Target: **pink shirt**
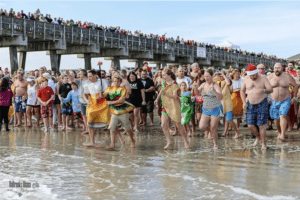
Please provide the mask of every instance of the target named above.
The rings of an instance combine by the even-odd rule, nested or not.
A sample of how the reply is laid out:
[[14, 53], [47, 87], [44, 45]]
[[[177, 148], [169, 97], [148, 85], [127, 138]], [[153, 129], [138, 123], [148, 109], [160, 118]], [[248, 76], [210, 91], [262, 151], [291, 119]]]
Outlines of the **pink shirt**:
[[10, 88], [7, 88], [5, 92], [0, 91], [0, 106], [9, 106], [11, 101], [11, 99], [13, 96], [13, 94]]

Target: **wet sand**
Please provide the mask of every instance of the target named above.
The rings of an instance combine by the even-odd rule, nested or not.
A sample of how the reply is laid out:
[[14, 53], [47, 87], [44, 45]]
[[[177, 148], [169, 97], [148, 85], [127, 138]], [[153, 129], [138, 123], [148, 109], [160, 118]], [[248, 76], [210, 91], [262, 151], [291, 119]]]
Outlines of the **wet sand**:
[[[44, 200], [53, 199], [189, 199], [300, 199], [299, 181], [300, 177], [300, 135], [296, 132], [288, 132], [286, 142], [277, 141], [275, 131], [267, 131], [268, 151], [261, 151], [261, 141], [257, 147], [253, 148], [250, 133], [247, 128], [241, 128], [241, 137], [237, 139], [231, 139], [234, 135], [233, 130], [227, 137], [219, 137], [219, 149], [214, 152], [212, 140], [203, 139], [203, 133], [198, 130], [197, 134], [202, 136], [189, 138], [191, 149], [185, 150], [182, 138], [178, 135], [172, 138], [173, 143], [170, 150], [164, 150], [166, 139], [161, 130], [157, 116], [154, 127], [141, 128], [140, 132], [135, 134], [136, 148], [131, 149], [129, 136], [124, 136], [126, 143], [123, 147], [118, 139], [114, 150], [109, 151], [102, 148], [87, 148], [82, 145], [89, 142], [89, 137], [80, 135], [81, 130], [51, 132], [46, 135], [38, 128], [15, 128], [10, 133], [2, 132], [0, 136], [0, 199], [40, 199]], [[110, 144], [109, 132], [101, 130], [96, 135], [96, 141], [101, 143], [103, 147]], [[9, 181], [32, 183], [30, 188], [17, 188], [9, 187]], [[222, 125], [218, 132], [220, 136], [224, 130]]]

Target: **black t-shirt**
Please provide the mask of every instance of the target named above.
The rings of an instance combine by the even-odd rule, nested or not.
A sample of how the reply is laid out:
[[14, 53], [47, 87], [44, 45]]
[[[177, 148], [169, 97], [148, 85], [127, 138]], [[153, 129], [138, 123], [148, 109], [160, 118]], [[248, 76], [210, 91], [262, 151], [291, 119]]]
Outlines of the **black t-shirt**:
[[131, 87], [130, 101], [142, 101], [141, 90], [144, 89], [143, 83], [138, 79], [139, 80], [137, 80], [134, 82], [129, 82], [129, 83]]
[[[149, 79], [151, 78], [148, 78], [144, 79], [140, 79], [143, 84], [144, 88], [146, 90], [150, 88], [150, 87], [154, 86], [154, 84], [153, 80]], [[155, 100], [153, 98], [153, 97], [155, 93], [154, 91], [150, 92], [147, 92], [145, 91], [145, 93], [146, 102], [151, 101]]]
[[66, 98], [68, 94], [72, 89], [70, 84], [68, 83], [64, 83], [60, 85], [59, 88], [59, 94], [60, 94], [62, 98]]

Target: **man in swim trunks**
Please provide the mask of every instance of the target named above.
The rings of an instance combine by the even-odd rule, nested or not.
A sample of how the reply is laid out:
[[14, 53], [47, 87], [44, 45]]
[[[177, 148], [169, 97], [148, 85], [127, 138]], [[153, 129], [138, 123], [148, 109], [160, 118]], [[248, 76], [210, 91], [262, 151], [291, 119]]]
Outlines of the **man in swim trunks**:
[[[27, 84], [28, 86], [27, 80], [24, 79], [23, 74], [21, 71], [18, 71], [17, 74], [17, 78], [14, 82], [14, 89], [13, 93], [14, 93], [15, 112], [18, 120], [16, 126], [21, 126], [22, 124], [22, 114], [26, 113], [27, 94]], [[25, 126], [26, 124], [26, 119], [25, 121]]]
[[[297, 84], [293, 77], [287, 73], [283, 72], [283, 68], [281, 64], [277, 62], [274, 66], [274, 73], [273, 73], [268, 76], [268, 80], [269, 80], [273, 88], [273, 93], [271, 93], [271, 100], [270, 115], [272, 119], [275, 119], [275, 124], [277, 128], [278, 132], [278, 139], [283, 141], [285, 138], [285, 134], [287, 127], [287, 114], [290, 108], [290, 105], [293, 104], [297, 96], [298, 88]], [[290, 85], [291, 87], [292, 85], [293, 89], [294, 98], [292, 100], [289, 90]]]
[[[247, 75], [244, 79], [241, 90], [240, 94], [243, 102], [243, 109], [246, 110], [246, 121], [248, 125], [249, 130], [256, 136], [256, 140], [253, 144], [253, 147], [257, 145], [260, 139], [262, 140], [262, 150], [266, 150], [266, 143], [265, 139], [266, 131], [264, 126], [268, 120], [268, 107], [267, 94], [272, 93], [273, 89], [269, 81], [264, 75], [258, 74], [258, 70], [256, 66], [250, 63], [247, 69]], [[255, 125], [259, 126], [259, 134], [258, 130]], [[246, 90], [248, 95], [246, 100], [246, 94], [245, 96]]]

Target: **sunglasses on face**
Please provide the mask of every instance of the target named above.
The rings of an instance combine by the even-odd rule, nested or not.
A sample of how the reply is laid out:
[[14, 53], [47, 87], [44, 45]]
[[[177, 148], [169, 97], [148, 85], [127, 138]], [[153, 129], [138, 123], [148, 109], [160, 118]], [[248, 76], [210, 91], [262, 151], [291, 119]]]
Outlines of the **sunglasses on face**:
[[259, 70], [265, 70], [265, 68], [259, 68]]

